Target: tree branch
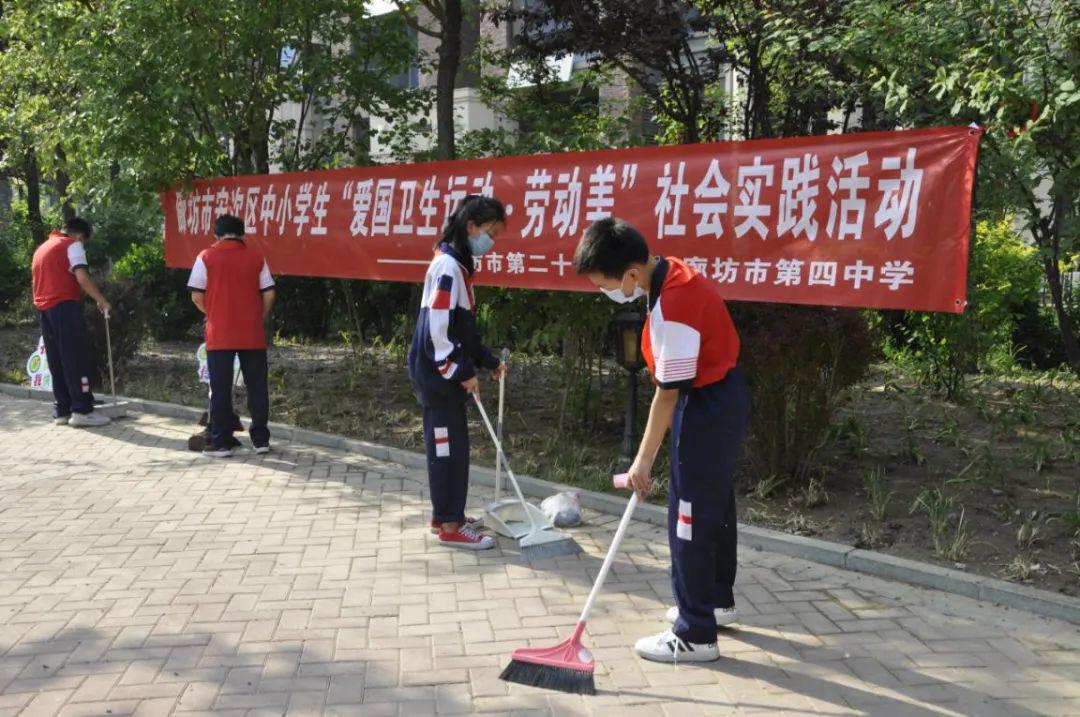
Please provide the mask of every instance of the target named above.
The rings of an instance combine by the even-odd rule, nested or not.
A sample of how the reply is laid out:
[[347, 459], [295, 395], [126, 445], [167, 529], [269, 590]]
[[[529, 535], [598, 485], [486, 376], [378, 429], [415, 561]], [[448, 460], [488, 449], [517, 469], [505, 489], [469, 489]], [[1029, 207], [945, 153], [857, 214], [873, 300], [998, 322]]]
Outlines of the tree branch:
[[[421, 25], [418, 18], [403, 0], [394, 0], [394, 3], [397, 7], [405, 23], [412, 29], [418, 32], [433, 38], [442, 40], [442, 32], [429, 29]], [[438, 20], [440, 16], [432, 12], [433, 16]], [[428, 3], [424, 3], [424, 7], [428, 7]]]

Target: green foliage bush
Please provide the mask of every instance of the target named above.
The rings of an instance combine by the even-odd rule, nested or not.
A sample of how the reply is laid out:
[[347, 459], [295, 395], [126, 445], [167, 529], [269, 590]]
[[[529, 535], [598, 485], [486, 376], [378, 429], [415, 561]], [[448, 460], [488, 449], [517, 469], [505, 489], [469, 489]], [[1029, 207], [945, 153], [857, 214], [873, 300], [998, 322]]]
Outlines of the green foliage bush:
[[87, 207], [82, 213], [91, 223], [94, 229], [92, 237], [86, 243], [87, 257], [92, 267], [108, 267], [138, 248], [160, 240], [162, 218], [160, 208], [155, 205], [145, 205], [119, 201], [112, 201]]
[[966, 375], [978, 370], [999, 370], [1012, 364], [1014, 359], [1014, 333], [1019, 319], [1038, 307], [1041, 273], [1034, 249], [1023, 242], [1015, 230], [1010, 217], [997, 222], [980, 221], [976, 228], [968, 274], [968, 304], [963, 314], [927, 313], [912, 312], [879, 316], [878, 321], [885, 335], [884, 349], [889, 358], [907, 366], [923, 384], [941, 391], [949, 398], [955, 398], [963, 392]]
[[8, 243], [6, 237], [0, 237], [0, 313], [6, 313], [15, 301], [27, 293], [30, 282], [29, 270], [27, 265], [17, 259], [15, 248]]
[[[1043, 370], [1055, 369], [1068, 362], [1062, 343], [1060, 329], [1056, 315], [1046, 299], [1029, 302], [1023, 305], [1018, 313], [1012, 338], [1017, 362], [1025, 367]], [[1075, 327], [1080, 325], [1080, 281], [1064, 287], [1065, 295], [1065, 308]]]
[[745, 450], [751, 474], [761, 482], [790, 478], [801, 484], [811, 477], [818, 449], [823, 445], [836, 410], [846, 389], [862, 378], [878, 353], [873, 334], [865, 317], [856, 310], [765, 304], [732, 304], [731, 312], [742, 341], [740, 364], [746, 370], [752, 394], [750, 428]]
[[[156, 323], [157, 309], [145, 298], [146, 285], [129, 280], [106, 278], [98, 272], [94, 272], [94, 278], [113, 308], [110, 316], [109, 327], [115, 371], [122, 371], [126, 363], [134, 357], [148, 333], [152, 317]], [[85, 313], [93, 363], [94, 374], [91, 379], [95, 386], [101, 386], [103, 394], [109, 390], [109, 366], [104, 317], [93, 302], [85, 301]]]
[[[0, 313], [10, 319], [30, 318], [32, 314], [31, 293], [31, 263], [34, 246], [25, 202], [15, 200], [7, 210], [0, 214]], [[45, 218], [47, 224], [59, 222], [59, 216], [54, 212], [50, 212]]]
[[272, 326], [275, 334], [292, 339], [322, 340], [327, 336], [332, 324], [331, 320], [334, 310], [333, 293], [331, 289], [332, 280], [320, 278], [284, 276], [276, 278], [276, 299], [272, 319]]
[[[112, 277], [120, 286], [133, 285], [138, 287], [140, 299], [152, 309], [154, 318], [148, 327], [149, 334], [158, 340], [179, 340], [191, 337], [201, 324], [201, 314], [191, 301], [186, 287], [188, 270], [172, 269], [165, 267], [164, 246], [161, 236], [156, 236], [146, 243], [132, 245], [115, 265]], [[105, 294], [112, 302], [113, 296]]]

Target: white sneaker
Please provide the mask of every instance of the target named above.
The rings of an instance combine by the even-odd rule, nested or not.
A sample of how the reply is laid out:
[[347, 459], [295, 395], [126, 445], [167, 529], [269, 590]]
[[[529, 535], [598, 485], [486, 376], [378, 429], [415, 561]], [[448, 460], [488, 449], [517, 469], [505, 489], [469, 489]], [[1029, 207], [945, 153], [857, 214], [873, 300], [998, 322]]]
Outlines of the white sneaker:
[[233, 449], [229, 448], [215, 448], [211, 446], [203, 450], [203, 455], [205, 456], [217, 458], [227, 458], [233, 456]]
[[111, 423], [110, 417], [94, 412], [85, 414], [77, 413], [73, 413], [67, 425], [78, 428], [91, 427], [99, 427], [107, 425]]
[[640, 657], [652, 661], [678, 664], [680, 662], [707, 662], [719, 659], [720, 654], [716, 643], [703, 644], [689, 643], [676, 636], [670, 629], [659, 634], [642, 638], [635, 643], [635, 650]]
[[55, 425], [59, 425], [60, 426], [64, 425], [68, 425], [70, 420], [70, 416], [64, 416], [60, 417], [55, 417], [54, 420]]
[[[738, 621], [737, 608], [733, 606], [729, 608], [716, 608], [714, 611], [715, 620], [718, 627], [732, 624]], [[673, 623], [677, 621], [679, 616], [678, 606], [670, 606], [665, 613], [665, 618], [668, 622]]]
[[266, 445], [255, 446], [254, 449], [255, 453], [261, 455], [270, 453], [270, 447], [268, 444]]

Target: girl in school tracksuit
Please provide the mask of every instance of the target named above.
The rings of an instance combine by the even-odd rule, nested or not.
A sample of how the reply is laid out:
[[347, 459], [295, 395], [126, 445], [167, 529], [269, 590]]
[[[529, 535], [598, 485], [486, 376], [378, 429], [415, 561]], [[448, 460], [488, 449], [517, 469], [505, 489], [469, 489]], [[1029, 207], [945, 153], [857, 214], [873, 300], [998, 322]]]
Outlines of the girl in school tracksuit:
[[423, 409], [423, 428], [432, 505], [431, 527], [443, 545], [472, 550], [490, 549], [494, 544], [492, 538], [478, 534], [479, 520], [465, 516], [469, 469], [469, 442], [466, 413], [471, 394], [479, 391], [478, 371], [488, 368], [496, 380], [506, 368], [481, 341], [476, 325], [476, 304], [472, 286], [473, 260], [491, 249], [497, 236], [505, 228], [506, 216], [502, 203], [490, 197], [471, 195], [464, 198], [450, 218], [426, 274], [422, 302], [408, 357], [409, 375]]

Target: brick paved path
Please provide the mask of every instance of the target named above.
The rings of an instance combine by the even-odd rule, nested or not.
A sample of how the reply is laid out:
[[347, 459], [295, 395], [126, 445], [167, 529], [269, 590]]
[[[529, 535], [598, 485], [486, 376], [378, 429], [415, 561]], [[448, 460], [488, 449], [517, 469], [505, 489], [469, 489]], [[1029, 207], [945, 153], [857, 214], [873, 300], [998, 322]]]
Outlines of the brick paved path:
[[631, 653], [634, 637], [659, 630], [669, 595], [664, 535], [653, 526], [633, 525], [587, 634], [599, 662], [596, 698], [570, 696], [507, 685], [496, 678], [515, 646], [552, 643], [568, 634], [610, 538], [615, 517], [591, 515], [589, 527], [574, 532], [585, 554], [529, 566], [516, 561], [511, 549], [472, 554], [434, 547], [425, 529], [424, 475], [393, 465], [335, 451], [286, 444], [269, 456], [212, 461], [186, 451], [187, 423], [145, 416], [93, 432], [52, 426], [45, 405], [0, 396], [0, 715], [255, 714], [427, 715], [435, 714], [772, 715], [997, 715], [1080, 714], [1080, 632], [1075, 626], [765, 553], [745, 551], [737, 587], [742, 626], [721, 636], [722, 660], [708, 665], [673, 667], [642, 662]]

